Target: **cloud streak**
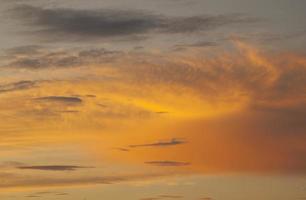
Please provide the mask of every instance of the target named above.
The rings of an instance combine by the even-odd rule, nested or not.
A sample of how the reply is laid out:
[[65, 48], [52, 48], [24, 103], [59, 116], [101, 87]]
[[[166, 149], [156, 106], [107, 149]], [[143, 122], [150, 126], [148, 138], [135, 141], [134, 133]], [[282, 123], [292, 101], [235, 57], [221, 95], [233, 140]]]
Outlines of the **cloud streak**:
[[67, 41], [67, 38], [79, 39], [85, 37], [88, 39], [122, 37], [126, 37], [136, 35], [142, 35], [154, 32], [155, 33], [188, 33], [200, 31], [206, 31], [227, 25], [234, 24], [252, 23], [259, 20], [247, 16], [236, 14], [210, 16], [170, 17], [153, 14], [148, 14], [148, 12], [140, 11], [130, 11], [99, 9], [101, 10], [80, 10], [64, 8], [45, 8], [26, 5], [20, 5], [10, 11], [20, 19], [24, 21], [26, 25], [32, 26], [37, 29], [36, 34]]
[[12, 49], [7, 50], [4, 58], [8, 62], [1, 67], [12, 68], [20, 68], [34, 70], [53, 68], [58, 68], [67, 69], [79, 67], [89, 65], [106, 63], [113, 62], [122, 56], [122, 52], [118, 51], [113, 51], [107, 50], [103, 48], [97, 48], [81, 50], [76, 51], [74, 50], [68, 49], [64, 51], [62, 50], [49, 50], [45, 48], [33, 46], [22, 46], [20, 47], [16, 47]]
[[36, 86], [36, 82], [35, 81], [23, 80], [25, 81], [20, 81], [6, 84], [0, 85], [0, 93], [8, 92], [12, 92], [22, 90], [30, 89]]
[[[139, 181], [157, 179], [166, 176], [165, 174], [155, 174], [142, 174], [110, 176], [86, 176], [64, 177], [57, 177], [39, 176], [41, 177], [35, 176], [22, 176], [14, 174], [0, 174], [3, 179], [4, 177], [7, 181], [0, 182], [0, 189], [21, 188], [34, 188], [55, 187], [53, 186], [59, 187], [63, 187], [82, 186], [86, 185], [113, 184], [125, 182], [135, 181]], [[42, 196], [37, 194], [33, 194], [30, 196]], [[57, 196], [64, 195], [63, 193]]]
[[16, 167], [19, 169], [26, 170], [35, 170], [52, 171], [74, 171], [80, 169], [93, 168], [91, 167], [78, 166], [72, 165], [39, 165], [37, 166], [20, 166]]
[[168, 141], [162, 141], [154, 143], [143, 144], [133, 145], [129, 145], [130, 148], [148, 147], [165, 147], [178, 145], [187, 143], [187, 141], [179, 139], [174, 138]]
[[35, 98], [35, 100], [40, 101], [51, 102], [60, 103], [75, 104], [79, 104], [83, 102], [83, 100], [82, 99], [78, 97], [62, 96], [48, 96], [44, 97], [41, 97]]
[[164, 167], [178, 167], [187, 166], [191, 164], [187, 162], [168, 161], [148, 161], [144, 163], [146, 164], [155, 166]]

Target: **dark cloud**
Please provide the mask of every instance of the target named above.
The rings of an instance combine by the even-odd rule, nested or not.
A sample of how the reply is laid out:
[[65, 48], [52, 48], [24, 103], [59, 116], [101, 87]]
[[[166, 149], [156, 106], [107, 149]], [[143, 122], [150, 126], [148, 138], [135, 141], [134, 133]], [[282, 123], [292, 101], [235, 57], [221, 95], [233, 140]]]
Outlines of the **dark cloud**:
[[34, 99], [39, 101], [54, 102], [63, 103], [72, 104], [78, 104], [82, 103], [82, 99], [78, 97], [62, 96], [45, 96], [47, 97], [42, 97], [36, 98]]
[[131, 151], [127, 148], [113, 148], [119, 151], [127, 152]]
[[36, 82], [35, 81], [31, 81], [25, 80], [24, 81], [20, 81], [6, 84], [0, 85], [0, 93], [7, 92], [8, 92], [23, 90], [32, 88], [36, 86]]
[[154, 165], [154, 166], [169, 167], [178, 167], [190, 165], [190, 163], [186, 162], [169, 161], [147, 161], [149, 162], [145, 162], [145, 164]]
[[38, 170], [55, 171], [74, 171], [79, 169], [90, 168], [92, 167], [77, 166], [71, 165], [40, 165], [38, 166], [20, 166], [16, 167], [19, 169], [28, 170]]
[[257, 22], [259, 20], [258, 19], [247, 17], [243, 15], [239, 14], [230, 14], [230, 15], [204, 16], [195, 16], [183, 18], [181, 17], [169, 19], [163, 23], [161, 31], [163, 32], [170, 33], [189, 33], [199, 31], [205, 31], [220, 27], [226, 25], [232, 24], [249, 23]]
[[60, 68], [79, 67], [85, 65], [106, 63], [112, 61], [116, 60], [123, 52], [115, 51], [110, 51], [103, 48], [99, 48], [83, 50], [76, 51], [71, 49], [65, 51], [59, 50], [48, 50], [45, 48], [40, 47], [39, 51], [34, 47], [31, 46], [28, 50], [27, 47], [21, 46], [23, 47], [17, 47], [13, 49], [6, 51], [5, 59], [9, 62], [2, 67], [14, 68], [37, 69], [42, 69], [55, 67]]
[[103, 38], [141, 35], [152, 32], [167, 33], [188, 33], [200, 31], [205, 31], [229, 24], [251, 23], [257, 21], [256, 19], [237, 14], [210, 16], [175, 17], [169, 17], [153, 14], [147, 12], [141, 11], [103, 10], [82, 10], [58, 8], [48, 8], [36, 7], [28, 5], [21, 5], [11, 10], [13, 14], [24, 21], [26, 25], [34, 26], [36, 30], [35, 33], [41, 35], [62, 40], [75, 39], [79, 41], [88, 40], [95, 38]]
[[84, 96], [91, 98], [96, 98], [96, 95], [93, 95], [89, 94]]
[[164, 147], [178, 145], [186, 143], [188, 143], [184, 140], [174, 138], [168, 141], [163, 141], [152, 143], [144, 144], [132, 145], [128, 146], [132, 148], [143, 147]]

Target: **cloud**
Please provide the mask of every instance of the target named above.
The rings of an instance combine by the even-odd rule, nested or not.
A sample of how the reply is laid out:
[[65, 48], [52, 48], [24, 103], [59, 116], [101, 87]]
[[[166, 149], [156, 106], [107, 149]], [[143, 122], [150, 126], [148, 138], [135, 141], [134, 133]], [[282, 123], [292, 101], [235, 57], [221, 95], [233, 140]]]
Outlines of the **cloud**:
[[17, 91], [22, 90], [30, 89], [34, 87], [36, 87], [36, 83], [35, 81], [23, 80], [25, 81], [21, 81], [5, 84], [0, 85], [0, 93], [9, 92]]
[[20, 56], [24, 56], [36, 54], [40, 54], [42, 51], [43, 47], [38, 45], [26, 45], [24, 46], [19, 46], [8, 49], [5, 51], [5, 55], [9, 56], [13, 56], [15, 57]]
[[[103, 80], [93, 78], [88, 81], [81, 80], [47, 84], [36, 92], [30, 91], [30, 100], [27, 105], [24, 97], [10, 98], [0, 101], [2, 113], [13, 113], [14, 118], [6, 123], [14, 127], [29, 127], [29, 120], [34, 127], [41, 124], [41, 116], [45, 116], [45, 112], [41, 112], [38, 118], [33, 120], [27, 109], [42, 109], [37, 101], [32, 101], [35, 97], [59, 94], [69, 97], [73, 94], [95, 94], [97, 98], [89, 99], [79, 107], [80, 111], [77, 115], [69, 116], [64, 115], [65, 120], [47, 120], [44, 128], [52, 130], [54, 123], [68, 132], [79, 134], [94, 131], [101, 133], [101, 127], [112, 132], [120, 132], [120, 140], [117, 134], [109, 134], [95, 145], [91, 145], [89, 149], [96, 149], [96, 154], [106, 153], [104, 145], [110, 149], [110, 157], [117, 156], [112, 147], [126, 147], [130, 145], [142, 145], [159, 143], [159, 138], [164, 138], [166, 133], [167, 138], [184, 138], [188, 143], [170, 148], [140, 148], [133, 152], [124, 154], [118, 153], [119, 161], [126, 159], [128, 163], [142, 163], [147, 160], [156, 161], [178, 160], [192, 163], [188, 169], [203, 173], [282, 173], [287, 174], [305, 173], [306, 160], [305, 135], [306, 126], [305, 122], [306, 114], [305, 98], [306, 78], [306, 66], [305, 55], [295, 52], [284, 52], [277, 50], [273, 51], [259, 48], [239, 41], [234, 41], [235, 50], [224, 51], [223, 47], [217, 46], [214, 52], [204, 48], [191, 49], [183, 52], [131, 54], [127, 57], [123, 56], [115, 65], [109, 64], [115, 69], [120, 78]], [[93, 68], [96, 77], [101, 75], [105, 65], [98, 65]], [[141, 111], [155, 114], [150, 118], [144, 118]], [[168, 111], [168, 115], [155, 115], [159, 111]], [[17, 116], [20, 121], [28, 120], [20, 126], [16, 121]], [[53, 105], [46, 104], [44, 108], [54, 109]], [[64, 110], [61, 103], [58, 110]], [[47, 136], [38, 135], [46, 140]], [[70, 138], [65, 136], [57, 137]]]
[[26, 5], [20, 5], [10, 11], [25, 23], [25, 25], [33, 26], [38, 31], [34, 31], [34, 33], [40, 35], [61, 40], [75, 39], [79, 41], [85, 37], [87, 40], [99, 38], [125, 37], [138, 35], [142, 35], [153, 32], [158, 33], [188, 33], [200, 31], [205, 31], [231, 24], [252, 23], [258, 20], [242, 15], [236, 14], [212, 16], [172, 17], [168, 17], [160, 15], [152, 14], [142, 11], [130, 11], [99, 9], [101, 10], [87, 10], [63, 8], [45, 8]]
[[[17, 188], [34, 188], [55, 187], [53, 186], [60, 187], [64, 187], [81, 186], [86, 185], [109, 184], [113, 184], [125, 182], [135, 181], [139, 181], [157, 179], [168, 175], [162, 174], [153, 173], [151, 174], [137, 174], [131, 175], [97, 176], [86, 176], [64, 177], [55, 177], [57, 176], [52, 177], [43, 175], [37, 176], [23, 176], [15, 174], [1, 174], [2, 180], [5, 178], [6, 181], [2, 181], [0, 184], [0, 190], [4, 189], [6, 190], [12, 188], [12, 189]], [[37, 194], [33, 194], [30, 196], [42, 196]]]
[[35, 100], [49, 102], [61, 103], [74, 104], [78, 104], [82, 103], [83, 100], [81, 98], [77, 97], [60, 96], [44, 96], [46, 97], [41, 97], [35, 98]]
[[94, 64], [99, 64], [111, 62], [116, 61], [123, 53], [119, 51], [112, 51], [101, 48], [88, 49], [84, 50], [81, 49], [77, 51], [72, 49], [60, 50], [50, 50], [43, 47], [29, 46], [22, 46], [20, 47], [16, 47], [12, 49], [7, 50], [5, 56], [6, 63], [1, 67], [12, 68], [21, 68], [35, 70], [41, 69], [56, 68], [68, 68], [86, 66]]
[[128, 152], [131, 150], [127, 148], [113, 148], [119, 151]]
[[33, 198], [48, 196], [50, 197], [53, 196], [66, 196], [70, 194], [66, 192], [47, 191], [43, 191], [41, 192], [37, 192], [30, 194], [24, 197]]
[[218, 44], [216, 42], [206, 41], [200, 41], [202, 42], [197, 42], [189, 44], [182, 44], [174, 45], [173, 50], [175, 51], [186, 50], [188, 48], [196, 48], [211, 47], [216, 47]]
[[128, 146], [132, 148], [145, 147], [165, 147], [178, 145], [186, 143], [188, 143], [184, 140], [174, 138], [168, 141], [162, 141], [154, 143], [142, 144], [134, 145], [130, 145]]
[[90, 168], [92, 167], [77, 166], [71, 165], [40, 165], [38, 166], [20, 166], [16, 167], [19, 169], [28, 170], [38, 170], [55, 171], [74, 171], [79, 169]]
[[145, 162], [145, 164], [154, 165], [152, 166], [168, 167], [178, 167], [190, 165], [190, 163], [186, 162], [169, 161], [147, 161], [149, 162]]

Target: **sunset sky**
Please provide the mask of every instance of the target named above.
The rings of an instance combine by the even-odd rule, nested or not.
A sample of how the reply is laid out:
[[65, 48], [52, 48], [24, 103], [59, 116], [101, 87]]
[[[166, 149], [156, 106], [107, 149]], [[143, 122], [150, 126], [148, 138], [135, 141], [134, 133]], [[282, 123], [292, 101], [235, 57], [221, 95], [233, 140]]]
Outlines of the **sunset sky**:
[[201, 200], [302, 200], [306, 198], [306, 0], [85, 0], [0, 0], [0, 200]]

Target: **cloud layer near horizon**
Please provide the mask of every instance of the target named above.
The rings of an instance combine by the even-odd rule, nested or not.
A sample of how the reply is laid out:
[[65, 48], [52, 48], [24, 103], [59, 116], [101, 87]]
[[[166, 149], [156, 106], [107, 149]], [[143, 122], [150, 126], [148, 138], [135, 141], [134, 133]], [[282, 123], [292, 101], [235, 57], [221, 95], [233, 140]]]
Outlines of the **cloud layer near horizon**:
[[[81, 78], [72, 78], [60, 80], [44, 80], [7, 82], [0, 85], [2, 98], [0, 103], [3, 119], [1, 124], [2, 134], [2, 148], [7, 149], [18, 146], [40, 146], [46, 143], [53, 144], [77, 143], [101, 162], [120, 163], [129, 166], [138, 166], [145, 175], [150, 171], [184, 174], [196, 173], [203, 174], [235, 173], [288, 174], [305, 174], [306, 159], [305, 136], [305, 118], [306, 60], [304, 56], [294, 53], [271, 52], [256, 48], [240, 41], [234, 41], [236, 51], [216, 51], [212, 54], [209, 50], [196, 48], [180, 52], [171, 52], [167, 54], [127, 52], [116, 53], [116, 58], [104, 63], [99, 58], [104, 56], [104, 51], [86, 51], [90, 56], [94, 54], [97, 59], [88, 66], [83, 66], [88, 59], [77, 55], [80, 64], [64, 69], [67, 74], [80, 70], [92, 72]], [[12, 180], [10, 176], [2, 176], [13, 181], [0, 187], [23, 187], [27, 184], [34, 187], [41, 185], [50, 186], [82, 185], [100, 183], [104, 183], [105, 179], [86, 177], [81, 179], [68, 177], [47, 180], [18, 178]], [[26, 67], [26, 71], [33, 72], [63, 70], [62, 66], [42, 67]], [[21, 171], [56, 171], [58, 167], [46, 165], [42, 167], [32, 165]], [[22, 52], [22, 60], [35, 55], [40, 60], [41, 53], [27, 55]], [[114, 148], [130, 147], [130, 151], [113, 151]], [[10, 69], [24, 69], [18, 65]], [[20, 133], [14, 131], [24, 127]], [[11, 56], [17, 61], [20, 57]], [[15, 137], [10, 136], [13, 130]], [[117, 182], [116, 178], [109, 181]], [[87, 163], [83, 166], [93, 166]], [[75, 53], [67, 51], [66, 54]]]

